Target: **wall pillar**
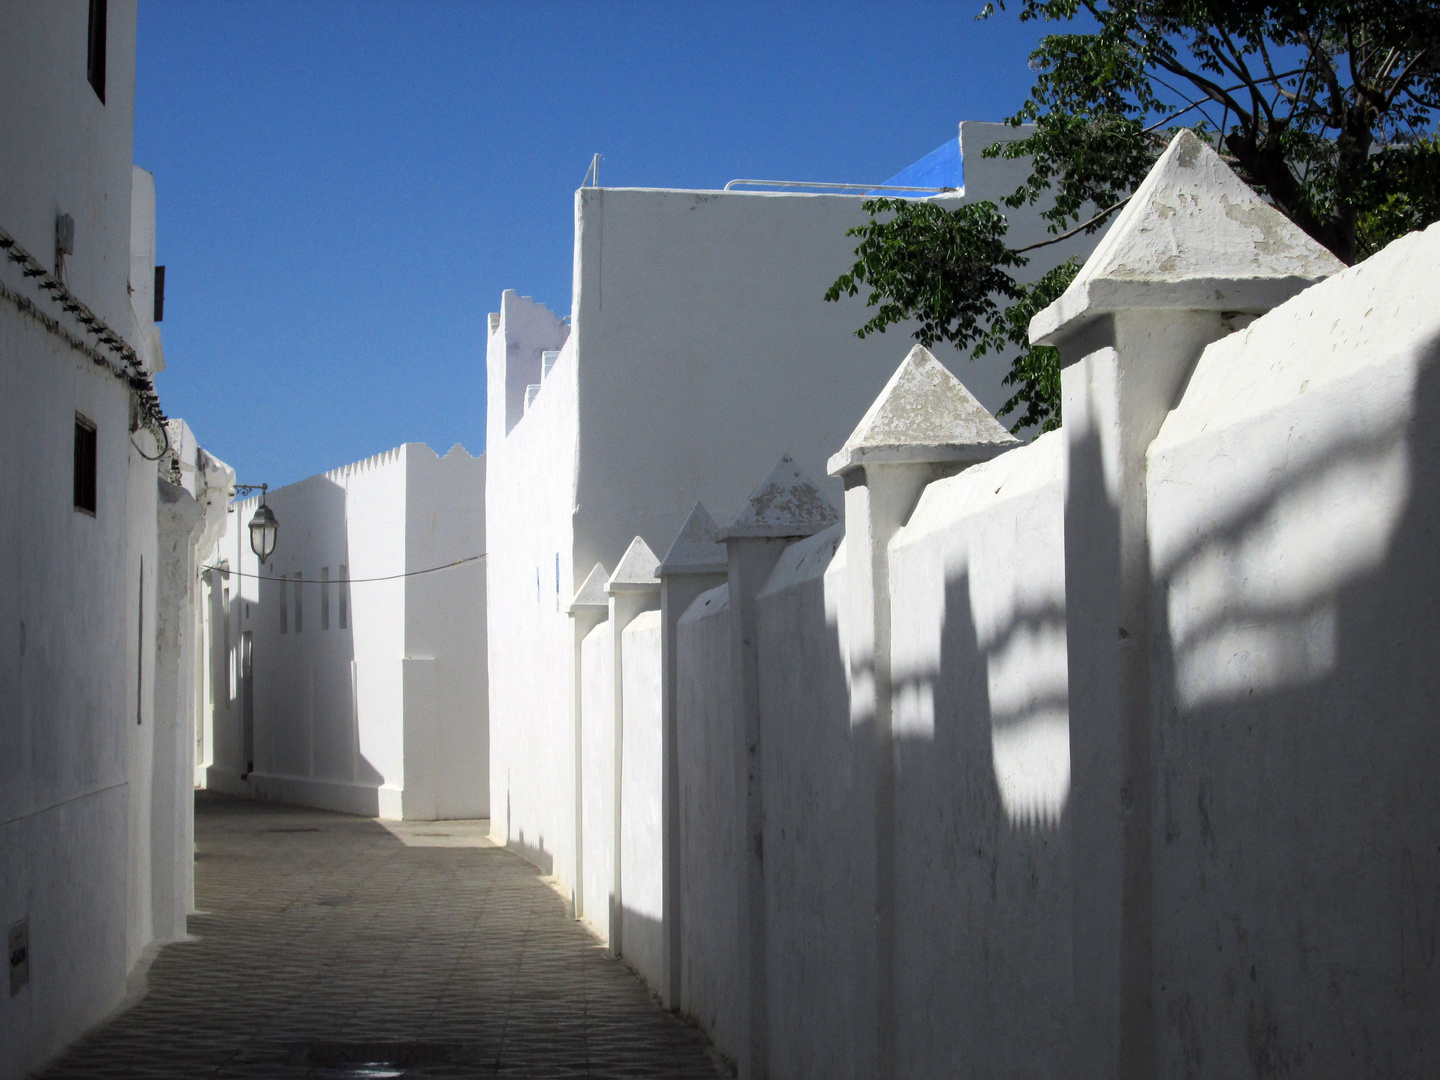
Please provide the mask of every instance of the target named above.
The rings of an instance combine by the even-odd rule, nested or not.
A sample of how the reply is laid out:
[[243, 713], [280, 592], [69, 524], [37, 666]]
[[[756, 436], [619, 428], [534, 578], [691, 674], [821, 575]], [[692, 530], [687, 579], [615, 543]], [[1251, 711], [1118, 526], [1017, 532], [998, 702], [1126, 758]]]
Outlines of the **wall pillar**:
[[739, 908], [741, 988], [747, 1034], [738, 1054], [740, 1080], [764, 1080], [768, 1075], [768, 1008], [766, 974], [766, 905], [763, 866], [763, 814], [762, 723], [759, 693], [759, 662], [756, 627], [756, 600], [787, 545], [836, 523], [838, 515], [811, 481], [786, 454], [718, 536], [726, 548], [731, 621], [738, 764], [737, 775], [743, 777], [744, 867], [738, 895]]
[[891, 614], [888, 543], [907, 521], [927, 483], [1020, 444], [925, 347], [914, 346], [839, 452], [829, 460], [829, 472], [845, 483], [846, 578], [845, 593], [852, 728], [870, 727], [874, 759], [875, 917], [874, 1048], [876, 1077], [895, 1076], [897, 1060], [895, 917], [896, 772], [891, 665]]
[[1188, 131], [1176, 137], [1066, 292], [1030, 323], [1031, 341], [1060, 349], [1067, 466], [1063, 488], [1072, 788], [1066, 815], [1074, 872], [1072, 944], [1074, 1001], [1071, 1075], [1092, 1080], [1151, 1077], [1157, 1072], [1152, 951], [1152, 716], [1148, 661], [1153, 631], [1146, 495], [1146, 453], [1205, 346], [1341, 267], [1337, 260], [1246, 187], [1210, 148]]
[[609, 922], [609, 949], [612, 956], [623, 956], [623, 823], [624, 703], [623, 632], [633, 619], [642, 612], [656, 610], [660, 603], [661, 582], [657, 574], [659, 560], [643, 539], [637, 536], [632, 541], [607, 583], [613, 652], [614, 714], [614, 764], [612, 905]]
[[664, 985], [659, 989], [666, 1008], [675, 1009], [680, 1005], [682, 963], [681, 950], [681, 912], [682, 864], [677, 707], [677, 628], [681, 617], [697, 597], [727, 581], [728, 559], [725, 547], [718, 542], [718, 528], [704, 506], [697, 502], [658, 569], [661, 581], [662, 723], [662, 779]]
[[581, 649], [585, 637], [609, 616], [609, 598], [605, 587], [610, 575], [602, 563], [597, 562], [578, 589], [567, 610], [572, 620], [572, 647], [570, 659], [569, 684], [571, 689], [569, 706], [573, 749], [574, 837], [574, 871], [572, 891], [572, 907], [574, 918], [579, 919], [585, 915], [587, 899], [584, 894], [583, 763], [582, 723], [583, 691]]

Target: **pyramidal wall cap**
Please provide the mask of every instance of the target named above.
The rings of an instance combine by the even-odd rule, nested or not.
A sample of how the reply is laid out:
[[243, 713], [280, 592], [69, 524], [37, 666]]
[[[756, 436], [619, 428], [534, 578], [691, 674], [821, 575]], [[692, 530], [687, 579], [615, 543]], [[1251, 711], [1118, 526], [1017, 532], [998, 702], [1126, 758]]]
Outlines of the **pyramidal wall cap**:
[[659, 560], [641, 537], [635, 536], [607, 583], [608, 592], [612, 592], [658, 589], [660, 585], [658, 574]]
[[812, 481], [798, 467], [787, 453], [780, 460], [718, 536], [722, 541], [734, 538], [784, 538], [809, 536], [837, 522], [840, 516]]
[[567, 610], [572, 614], [582, 610], [608, 610], [607, 582], [610, 575], [602, 563], [597, 562], [575, 594]]
[[660, 575], [680, 573], [700, 574], [707, 573], [724, 573], [727, 569], [727, 552], [718, 539], [718, 527], [704, 506], [697, 501], [661, 563], [659, 570]]
[[1345, 266], [1335, 256], [1262, 199], [1237, 176], [1209, 145], [1187, 130], [1176, 135], [1064, 294], [1032, 319], [1029, 330], [1032, 344], [1050, 344], [1096, 315], [1130, 309], [1220, 310], [1256, 313], [1267, 311]]
[[830, 458], [827, 467], [831, 476], [840, 476], [866, 464], [962, 462], [971, 463], [989, 459], [1019, 443], [946, 367], [926, 348], [918, 344], [911, 349], [839, 452]]

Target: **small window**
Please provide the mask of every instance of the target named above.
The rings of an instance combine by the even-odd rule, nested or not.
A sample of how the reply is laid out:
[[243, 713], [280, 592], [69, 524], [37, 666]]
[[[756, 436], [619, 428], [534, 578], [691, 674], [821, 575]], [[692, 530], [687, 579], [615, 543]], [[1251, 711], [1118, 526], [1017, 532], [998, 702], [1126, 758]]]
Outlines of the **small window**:
[[154, 269], [153, 312], [153, 322], [158, 323], [163, 322], [164, 312], [165, 286], [165, 275], [166, 269], [164, 265], [157, 265]]
[[338, 627], [342, 630], [347, 629], [348, 625], [348, 568], [344, 563], [338, 566]]
[[77, 413], [75, 417], [73, 506], [77, 510], [93, 516], [97, 513], [97, 435], [95, 423]]
[[103, 105], [105, 102], [107, 33], [108, 20], [107, 15], [107, 0], [89, 0], [88, 54], [87, 65], [87, 79]]

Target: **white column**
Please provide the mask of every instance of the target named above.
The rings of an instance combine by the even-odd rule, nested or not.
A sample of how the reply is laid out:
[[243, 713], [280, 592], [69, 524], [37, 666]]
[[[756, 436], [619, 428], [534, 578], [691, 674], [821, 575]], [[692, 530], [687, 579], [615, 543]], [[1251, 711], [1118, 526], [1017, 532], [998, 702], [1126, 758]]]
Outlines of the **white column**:
[[927, 483], [1017, 446], [1018, 442], [925, 347], [914, 346], [839, 452], [829, 460], [829, 472], [845, 482], [846, 578], [846, 617], [852, 729], [872, 731], [875, 860], [874, 1025], [875, 1076], [892, 1077], [896, 1069], [895, 842], [895, 757], [891, 663], [891, 616], [888, 544], [909, 517]]
[[1071, 1074], [1083, 1080], [1150, 1077], [1157, 1071], [1152, 978], [1152, 721], [1148, 665], [1151, 607], [1146, 495], [1146, 453], [1206, 345], [1338, 269], [1339, 262], [1245, 186], [1208, 146], [1185, 131], [1176, 137], [1067, 291], [1031, 322], [1031, 341], [1059, 347], [1062, 365], [1062, 405], [1067, 452], [1064, 519], [1072, 788], [1066, 815], [1074, 876], [1072, 948], [1074, 1006]]
[[661, 581], [662, 727], [663, 787], [662, 791], [664, 984], [660, 989], [664, 1006], [673, 1009], [680, 1007], [682, 968], [681, 943], [681, 891], [683, 878], [680, 812], [681, 799], [677, 737], [677, 628], [680, 619], [697, 597], [728, 580], [727, 550], [717, 540], [718, 528], [704, 506], [697, 502], [658, 569]]
[[609, 949], [612, 956], [623, 956], [623, 824], [624, 700], [623, 632], [638, 614], [659, 608], [661, 583], [657, 573], [659, 561], [643, 539], [636, 536], [607, 583], [613, 658], [614, 714], [612, 896], [609, 924]]
[[756, 601], [786, 545], [836, 523], [838, 516], [810, 479], [785, 454], [719, 536], [726, 548], [731, 624], [738, 763], [737, 775], [743, 777], [744, 868], [739, 892], [742, 978], [747, 1034], [739, 1056], [740, 1080], [764, 1080], [768, 1075], [768, 1009], [766, 975], [766, 910], [763, 858], [763, 813], [762, 726], [759, 696]]
[[583, 721], [582, 644], [586, 636], [609, 616], [609, 598], [606, 589], [609, 573], [602, 563], [597, 562], [576, 593], [567, 610], [572, 619], [572, 650], [570, 660], [570, 714], [573, 752], [574, 846], [574, 869], [572, 903], [574, 918], [579, 919], [585, 915], [587, 899], [584, 894], [583, 763], [582, 725]]

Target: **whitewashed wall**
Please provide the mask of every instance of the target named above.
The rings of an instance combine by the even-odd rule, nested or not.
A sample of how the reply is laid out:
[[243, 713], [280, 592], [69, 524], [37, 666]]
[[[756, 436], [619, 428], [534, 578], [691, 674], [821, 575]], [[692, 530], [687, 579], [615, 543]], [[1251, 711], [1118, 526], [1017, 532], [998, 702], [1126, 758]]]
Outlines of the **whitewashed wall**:
[[[508, 290], [491, 322], [487, 346], [487, 426], [491, 715], [501, 719], [492, 731], [493, 835], [521, 851], [574, 892], [573, 721], [565, 683], [553, 676], [574, 652], [564, 606], [597, 560], [612, 568], [637, 533], [657, 552], [664, 551], [697, 499], [725, 516], [747, 496], [751, 484], [787, 451], [814, 477], [889, 376], [913, 326], [861, 340], [853, 334], [872, 314], [862, 297], [826, 304], [826, 288], [853, 263], [854, 241], [845, 230], [867, 220], [861, 196], [778, 193], [586, 188], [576, 193], [572, 324]], [[1018, 134], [1004, 124], [962, 124], [967, 190], [946, 204], [1005, 195], [1021, 181], [1024, 164], [980, 158], [983, 147]], [[1010, 364], [1006, 355], [974, 362], [942, 345], [936, 351], [992, 410], [1010, 395], [1000, 383]], [[1080, 237], [1037, 253], [1030, 275], [1092, 248], [1095, 238]], [[1044, 229], [1033, 210], [1015, 214], [1015, 242], [1038, 240]], [[559, 361], [542, 383], [542, 356], [558, 349]], [[527, 409], [525, 386], [541, 385]], [[838, 502], [839, 482], [824, 481]]]
[[[484, 577], [478, 562], [409, 578], [400, 576], [484, 552], [484, 462], [456, 446], [443, 460], [422, 444], [410, 444], [267, 494], [280, 526], [275, 553], [263, 569], [250, 549], [247, 522], [260, 502], [257, 496], [233, 504], [230, 534], [214, 556], [236, 574], [212, 573], [222, 628], [210, 635], [226, 687], [214, 715], [214, 760], [205, 772], [206, 785], [228, 791], [381, 817], [485, 816], [487, 703], [472, 658], [484, 652]], [[253, 755], [246, 753], [243, 655], [247, 633], [252, 647]]]
[[717, 1045], [733, 1054], [744, 1034], [743, 1001], [735, 960], [742, 945], [739, 926], [743, 856], [743, 822], [735, 807], [739, 785], [740, 740], [732, 695], [731, 648], [732, 633], [726, 584], [700, 595], [682, 617], [677, 628], [677, 746], [680, 779], [681, 839], [681, 980], [680, 1009], [698, 1022]]
[[614, 777], [615, 728], [614, 653], [611, 626], [607, 620], [586, 635], [581, 646], [582, 687], [580, 724], [583, 769], [582, 784], [583, 881], [580, 917], [605, 941], [611, 936], [613, 904], [615, 792]]
[[1071, 867], [1063, 824], [1070, 783], [1062, 498], [1063, 440], [1056, 432], [928, 487], [906, 525], [890, 543], [896, 758], [894, 849], [896, 1033], [901, 1076], [1064, 1076], [1071, 986]]
[[870, 1076], [874, 1068], [874, 872], [874, 798], [873, 731], [851, 727], [848, 672], [842, 645], [843, 526], [837, 525], [786, 549], [757, 601], [761, 728], [764, 780], [767, 998], [772, 1065], [778, 1075]]
[[663, 986], [664, 948], [662, 793], [661, 662], [661, 612], [649, 611], [637, 615], [622, 632], [622, 728], [620, 861], [622, 888], [621, 935], [625, 959], [650, 985]]
[[1440, 316], [1434, 300], [1440, 275], [1440, 227], [1434, 226], [1317, 285], [1206, 351], [1149, 454], [1149, 506], [1155, 581], [1152, 653], [1155, 734], [1155, 1007], [1161, 1068], [1175, 1074], [1201, 1054], [1214, 1075], [1259, 1071], [1268, 1063], [1295, 1071], [1359, 1075], [1366, 1058], [1378, 1076], [1433, 1074], [1440, 1042], [1440, 975], [1434, 945], [1440, 894], [1439, 666], [1433, 661], [1440, 597], [1436, 558], [1440, 480]]
[[[491, 727], [492, 836], [516, 848], [573, 892], [575, 871], [574, 721], [572, 707], [574, 636], [566, 610], [576, 585], [570, 524], [576, 512], [577, 380], [573, 340], [565, 323], [541, 305], [507, 291], [489, 337], [487, 349], [487, 585], [490, 715], [502, 719]], [[512, 361], [539, 380], [542, 350], [561, 349], [558, 361], [529, 409], [507, 417], [505, 389]]]
[[[0, 594], [0, 929], [28, 923], [28, 983], [0, 993], [0, 1079], [25, 1075], [120, 1003], [131, 969], [151, 947], [184, 934], [190, 858], [188, 703], [182, 673], [195, 593], [191, 570], [193, 506], [157, 472], [158, 442], [147, 429], [131, 434], [133, 390], [84, 350], [96, 336], [6, 257], [0, 260], [0, 537], [9, 558]], [[134, 350], [144, 372], [163, 369], [160, 337], [146, 302], [155, 261], [154, 179], [132, 164], [136, 5], [120, 0], [108, 5], [104, 103], [85, 78], [88, 8], [82, 3], [3, 6], [0, 13], [0, 226]], [[97, 510], [92, 517], [72, 505], [76, 414], [94, 423], [97, 442]], [[62, 212], [74, 218], [74, 251], [56, 268], [56, 218]]]
[[[1440, 1019], [1432, 935], [1440, 877], [1440, 738], [1432, 718], [1440, 677], [1429, 656], [1440, 611], [1433, 553], [1440, 458], [1429, 434], [1440, 418], [1440, 323], [1429, 297], [1440, 268], [1440, 225], [1312, 288], [1205, 349], [1149, 452], [1148, 515], [1154, 582], [1151, 663], [1153, 905], [1139, 916], [1154, 941], [1149, 1013], [1127, 1015], [1130, 1054], [1152, 1045], [1158, 1075], [1247, 1075], [1280, 1063], [1348, 1075], [1412, 1076], [1433, 1072]], [[1071, 1076], [1084, 1040], [1077, 1006], [1095, 990], [1076, 981], [1076, 944], [1093, 930], [1074, 898], [1102, 868], [1075, 860], [1072, 833], [1113, 824], [1105, 800], [1076, 803], [1072, 762], [1069, 623], [1096, 598], [1092, 580], [1066, 581], [1066, 516], [1098, 509], [1064, 502], [1068, 444], [1062, 431], [930, 484], [888, 548], [894, 687], [894, 821], [878, 819], [873, 732], [851, 698], [871, 692], [868, 671], [847, 671], [847, 554], [842, 525], [788, 547], [756, 602], [764, 816], [765, 1063], [772, 1077], [871, 1075], [881, 1041], [893, 1040], [896, 1076]], [[681, 812], [681, 1006], [743, 1068], [751, 1037], [743, 887], [744, 756], [734, 697], [728, 586], [703, 594], [679, 622], [676, 660]], [[626, 781], [622, 848], [646, 851], [649, 819], [625, 809], [659, 802], [659, 776], [648, 790]], [[894, 895], [893, 971], [881, 971], [872, 924], [878, 895]], [[649, 698], [625, 693], [626, 755], [647, 753], [629, 734], [631, 702], [645, 725]], [[634, 673], [627, 653], [627, 687], [661, 668], [649, 655]]]

